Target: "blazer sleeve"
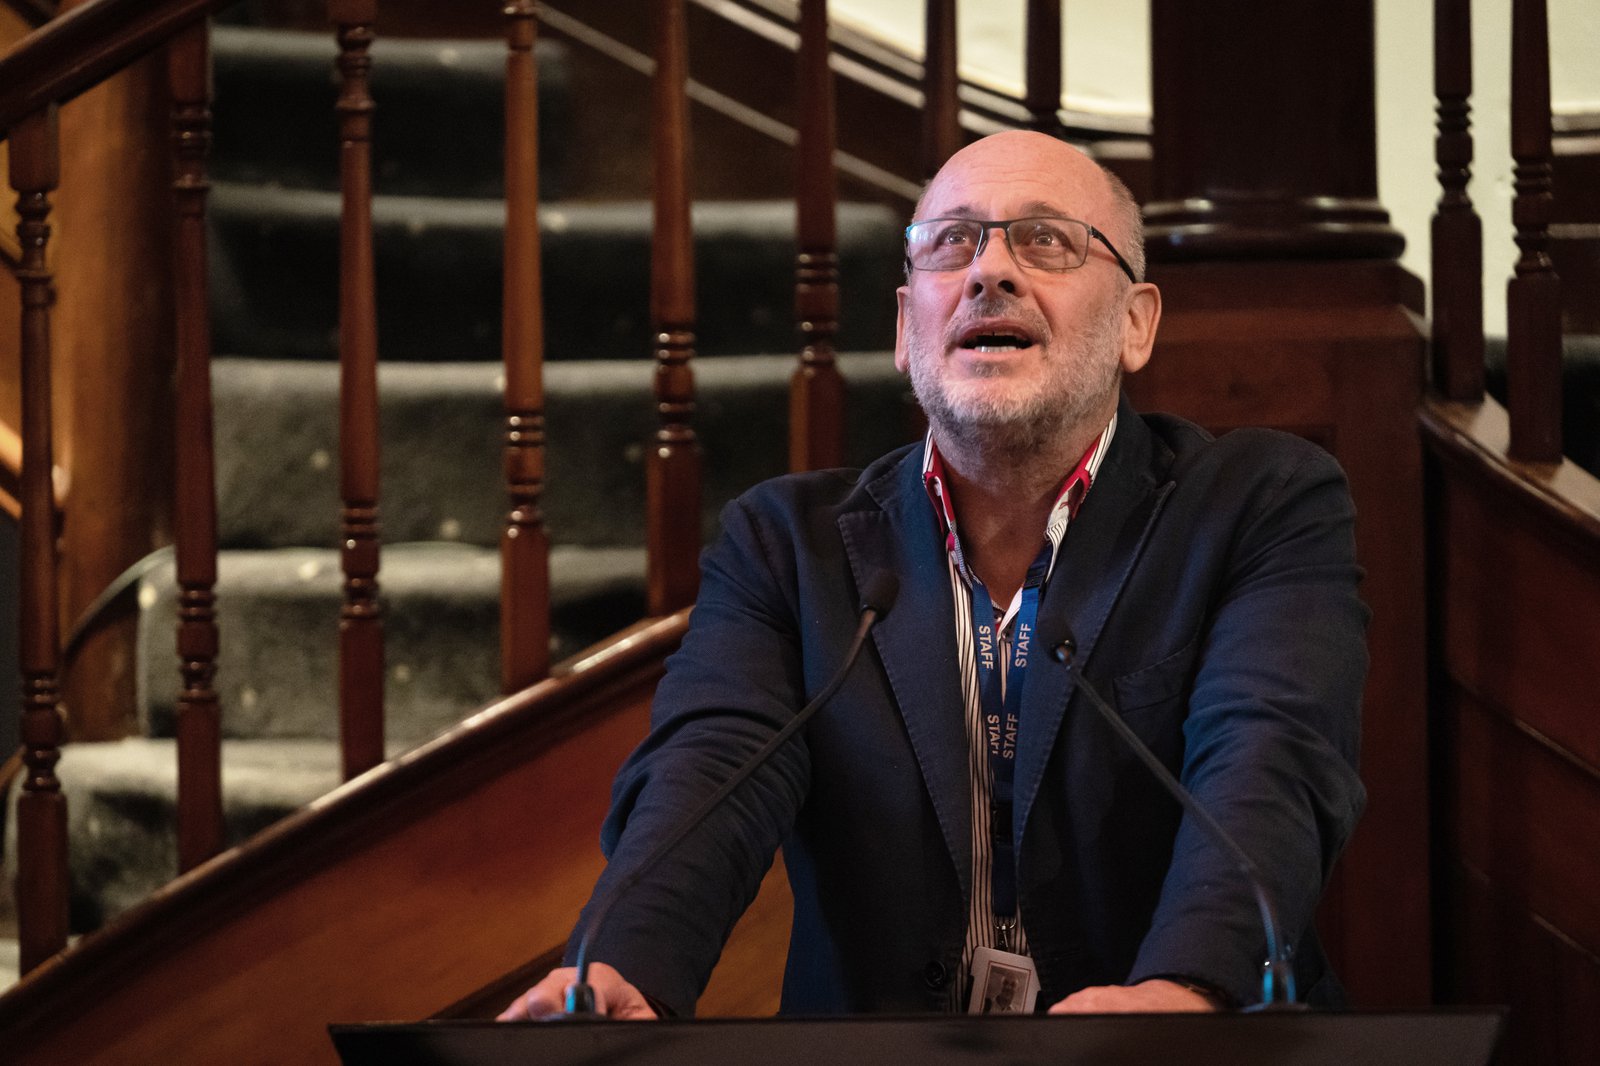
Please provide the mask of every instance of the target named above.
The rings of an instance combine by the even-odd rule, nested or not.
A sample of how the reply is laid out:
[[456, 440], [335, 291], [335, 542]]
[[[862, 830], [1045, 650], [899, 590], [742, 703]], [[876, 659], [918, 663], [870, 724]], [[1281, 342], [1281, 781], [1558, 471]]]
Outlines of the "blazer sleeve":
[[[1253, 859], [1277, 910], [1282, 936], [1294, 943], [1309, 929], [1325, 882], [1364, 805], [1365, 792], [1357, 774], [1360, 699], [1367, 666], [1365, 635], [1368, 612], [1356, 593], [1360, 575], [1354, 556], [1354, 510], [1342, 472], [1327, 453], [1307, 446], [1277, 485], [1240, 524], [1202, 643], [1184, 726], [1183, 782]], [[1149, 930], [1141, 944], [1129, 983], [1161, 975], [1183, 975], [1224, 991], [1240, 1004], [1259, 1001], [1265, 941], [1256, 900], [1230, 857], [1185, 815]]]
[[[702, 557], [702, 582], [685, 641], [669, 661], [653, 702], [651, 732], [619, 770], [601, 840], [608, 862], [567, 949], [569, 964], [597, 903], [634, 871], [645, 855], [797, 712], [803, 701], [802, 664], [794, 608], [792, 562], [775, 561], [765, 549], [754, 507], [740, 499], [723, 510], [721, 535]], [[690, 1016], [734, 924], [753, 899], [808, 790], [810, 763], [802, 732], [782, 748], [650, 874], [618, 898], [590, 947], [590, 958], [608, 962], [646, 994], [680, 1016]]]

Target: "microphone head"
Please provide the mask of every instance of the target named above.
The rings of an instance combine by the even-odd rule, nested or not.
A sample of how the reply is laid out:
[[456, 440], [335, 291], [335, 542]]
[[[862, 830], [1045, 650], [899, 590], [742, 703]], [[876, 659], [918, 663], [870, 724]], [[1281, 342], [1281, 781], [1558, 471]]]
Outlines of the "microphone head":
[[1063, 620], [1062, 624], [1063, 630], [1059, 637], [1050, 645], [1050, 656], [1059, 663], [1070, 664], [1076, 653], [1077, 649], [1075, 638], [1070, 628]]
[[869, 609], [874, 610], [879, 617], [886, 615], [893, 605], [898, 594], [899, 584], [898, 578], [892, 571], [881, 569], [872, 572], [863, 584], [860, 601], [860, 610], [864, 612]]

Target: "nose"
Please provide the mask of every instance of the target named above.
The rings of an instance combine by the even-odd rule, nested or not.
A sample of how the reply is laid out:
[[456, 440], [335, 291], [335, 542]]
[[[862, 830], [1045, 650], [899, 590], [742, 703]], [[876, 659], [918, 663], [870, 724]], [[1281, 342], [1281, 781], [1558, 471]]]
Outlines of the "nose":
[[1011, 251], [1004, 227], [994, 226], [984, 231], [967, 274], [965, 294], [970, 300], [991, 289], [1015, 296], [1020, 294], [1024, 276]]

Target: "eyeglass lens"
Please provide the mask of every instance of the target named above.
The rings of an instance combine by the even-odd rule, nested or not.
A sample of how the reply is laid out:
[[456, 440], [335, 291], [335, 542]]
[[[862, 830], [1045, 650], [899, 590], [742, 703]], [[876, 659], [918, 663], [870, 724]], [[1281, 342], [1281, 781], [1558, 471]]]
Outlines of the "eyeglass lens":
[[[1063, 271], [1080, 267], [1086, 260], [1091, 235], [1087, 224], [1071, 219], [1048, 217], [1034, 217], [1010, 221], [1004, 229], [1012, 254], [1023, 265], [1047, 271]], [[966, 268], [977, 255], [992, 223], [963, 219], [936, 219], [915, 223], [908, 230], [908, 255], [914, 268], [926, 270], [953, 270]]]

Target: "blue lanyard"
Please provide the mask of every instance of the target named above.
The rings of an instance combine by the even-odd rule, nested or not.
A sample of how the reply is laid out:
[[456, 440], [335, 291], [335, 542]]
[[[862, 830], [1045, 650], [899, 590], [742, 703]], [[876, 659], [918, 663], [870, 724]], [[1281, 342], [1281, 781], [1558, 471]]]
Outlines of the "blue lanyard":
[[998, 667], [999, 637], [993, 604], [983, 584], [973, 576], [971, 583], [974, 650], [978, 673], [980, 704], [992, 779], [990, 813], [992, 903], [997, 922], [1003, 929], [1014, 926], [1017, 909], [1013, 835], [1013, 781], [1022, 698], [1034, 637], [1040, 591], [1051, 560], [1051, 545], [1047, 540], [1027, 573], [1013, 627], [1009, 667], [1002, 687], [1002, 672]]

